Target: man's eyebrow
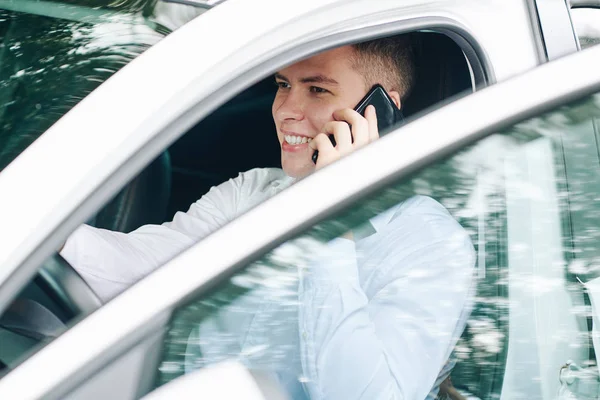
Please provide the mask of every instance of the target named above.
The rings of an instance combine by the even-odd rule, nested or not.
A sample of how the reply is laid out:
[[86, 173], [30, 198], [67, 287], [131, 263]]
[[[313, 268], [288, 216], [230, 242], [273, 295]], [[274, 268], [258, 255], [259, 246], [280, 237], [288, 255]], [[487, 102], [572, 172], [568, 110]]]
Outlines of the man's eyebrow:
[[[300, 81], [302, 83], [319, 83], [324, 84], [339, 85], [338, 81], [321, 74], [301, 78]], [[279, 79], [284, 81], [289, 82], [289, 79], [279, 73], [275, 73], [275, 79]]]
[[324, 75], [319, 74], [319, 75], [312, 76], [301, 78], [300, 81], [302, 83], [319, 83], [324, 84], [339, 85], [339, 83], [335, 80], [331, 78]]

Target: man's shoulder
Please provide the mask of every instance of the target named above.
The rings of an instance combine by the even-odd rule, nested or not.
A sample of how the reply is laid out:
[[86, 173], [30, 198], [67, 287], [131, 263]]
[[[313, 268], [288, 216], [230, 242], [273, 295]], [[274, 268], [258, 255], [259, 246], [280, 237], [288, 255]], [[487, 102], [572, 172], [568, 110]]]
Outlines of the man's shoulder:
[[443, 237], [451, 233], [467, 237], [469, 236], [467, 232], [445, 206], [438, 201], [430, 197], [422, 195], [416, 195], [407, 199], [394, 208], [387, 222], [391, 225], [402, 225], [408, 228], [414, 227], [415, 228], [420, 227], [422, 232], [424, 227], [430, 227], [425, 231], [429, 231], [437, 237]]
[[440, 202], [428, 196], [420, 195], [415, 195], [402, 202], [398, 211], [407, 214], [431, 214], [439, 216], [448, 217], [452, 218], [450, 213]]
[[438, 217], [454, 219], [452, 217], [445, 207], [437, 201], [430, 197], [421, 195], [415, 195], [401, 202], [375, 217], [370, 221], [377, 227], [382, 227], [400, 219], [405, 219], [408, 217], [421, 217], [425, 219], [429, 217]]
[[244, 212], [281, 191], [293, 183], [293, 179], [289, 177], [280, 168], [256, 168], [239, 174], [236, 178], [231, 179], [227, 184], [232, 186], [235, 194], [234, 197], [237, 204], [235, 208], [237, 215]]

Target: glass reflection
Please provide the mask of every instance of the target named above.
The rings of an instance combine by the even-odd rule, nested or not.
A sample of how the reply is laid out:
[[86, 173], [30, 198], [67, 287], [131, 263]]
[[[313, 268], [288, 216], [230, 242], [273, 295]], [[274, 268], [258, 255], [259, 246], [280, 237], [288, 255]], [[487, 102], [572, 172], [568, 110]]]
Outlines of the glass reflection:
[[573, 25], [575, 29], [582, 49], [594, 46], [600, 43], [600, 9], [588, 7], [590, 8], [576, 8], [571, 10], [571, 17]]
[[[410, 398], [495, 399], [499, 398], [576, 399], [598, 398], [600, 387], [597, 365], [600, 277], [598, 270], [600, 213], [597, 204], [600, 191], [600, 161], [598, 139], [599, 96], [594, 96], [569, 107], [520, 123], [506, 132], [492, 136], [353, 206], [349, 211], [321, 223], [299, 237], [281, 245], [206, 296], [174, 314], [157, 383], [165, 383], [186, 372], [227, 359], [238, 359], [251, 369], [271, 372], [293, 398], [360, 398], [359, 386], [379, 395], [401, 390]], [[429, 242], [420, 232], [426, 224], [413, 224], [406, 210], [419, 201], [430, 205], [428, 217], [443, 209], [459, 229], [450, 232], [436, 231], [449, 245], [447, 254], [441, 246], [427, 250], [422, 262], [412, 246]], [[368, 364], [380, 348], [386, 356], [372, 365]], [[382, 364], [395, 379], [379, 378]], [[469, 256], [462, 231], [475, 249]], [[343, 246], [349, 238], [355, 244], [354, 253]], [[408, 256], [385, 258], [384, 254], [399, 254], [408, 249]], [[363, 324], [351, 324], [365, 309]], [[451, 354], [434, 350], [450, 345]], [[356, 293], [362, 293], [364, 302], [354, 302]], [[474, 291], [466, 290], [473, 275]], [[379, 347], [371, 347], [375, 336]]]
[[[143, 0], [96, 1], [90, 0], [63, 0], [36, 4], [9, 4], [11, 10], [0, 10], [0, 171], [62, 116], [113, 74], [171, 32], [207, 10], [186, 5]], [[153, 83], [148, 81], [148, 91]]]

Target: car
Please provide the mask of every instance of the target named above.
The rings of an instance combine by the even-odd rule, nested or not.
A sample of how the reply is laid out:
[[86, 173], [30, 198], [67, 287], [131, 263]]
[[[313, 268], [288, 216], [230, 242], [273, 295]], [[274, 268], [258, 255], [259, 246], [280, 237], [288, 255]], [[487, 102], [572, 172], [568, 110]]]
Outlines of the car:
[[[265, 390], [264, 380], [231, 363], [211, 375], [185, 375], [185, 352], [203, 304], [225, 301], [239, 282], [279, 282], [287, 265], [298, 263], [305, 245], [331, 240], [415, 194], [431, 196], [443, 204], [470, 234], [477, 251], [478, 286], [472, 314], [455, 348], [456, 363], [450, 377], [460, 395], [476, 398], [551, 398], [557, 394], [593, 398], [599, 394], [594, 323], [599, 295], [596, 271], [598, 248], [598, 101], [600, 48], [592, 48], [598, 31], [584, 19], [577, 21], [564, 1], [441, 1], [411, 0], [406, 2], [314, 0], [282, 4], [274, 0], [180, 1], [45, 1], [0, 2], [3, 38], [1, 138], [0, 225], [0, 360], [5, 366], [0, 384], [0, 398], [160, 398], [180, 393], [224, 398], [257, 382]], [[204, 194], [209, 188], [249, 168], [278, 166], [278, 151], [269, 114], [273, 94], [272, 75], [277, 69], [328, 48], [392, 34], [409, 34], [415, 44], [418, 75], [416, 89], [403, 108], [409, 122], [369, 146], [294, 185], [205, 238], [105, 305], [56, 250], [82, 222], [127, 233], [145, 223], [162, 223]], [[572, 2], [578, 10], [594, 13], [597, 2]], [[588, 49], [580, 52], [579, 31]]]

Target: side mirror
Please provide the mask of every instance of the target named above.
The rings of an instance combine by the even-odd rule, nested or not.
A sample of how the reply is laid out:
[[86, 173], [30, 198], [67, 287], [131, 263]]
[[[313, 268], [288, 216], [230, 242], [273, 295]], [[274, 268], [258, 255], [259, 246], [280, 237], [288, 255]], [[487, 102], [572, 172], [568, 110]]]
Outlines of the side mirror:
[[252, 372], [238, 362], [226, 361], [182, 376], [172, 381], [143, 397], [142, 400], [165, 400], [175, 399], [184, 400], [211, 399], [268, 400], [290, 400], [273, 378], [265, 374]]

